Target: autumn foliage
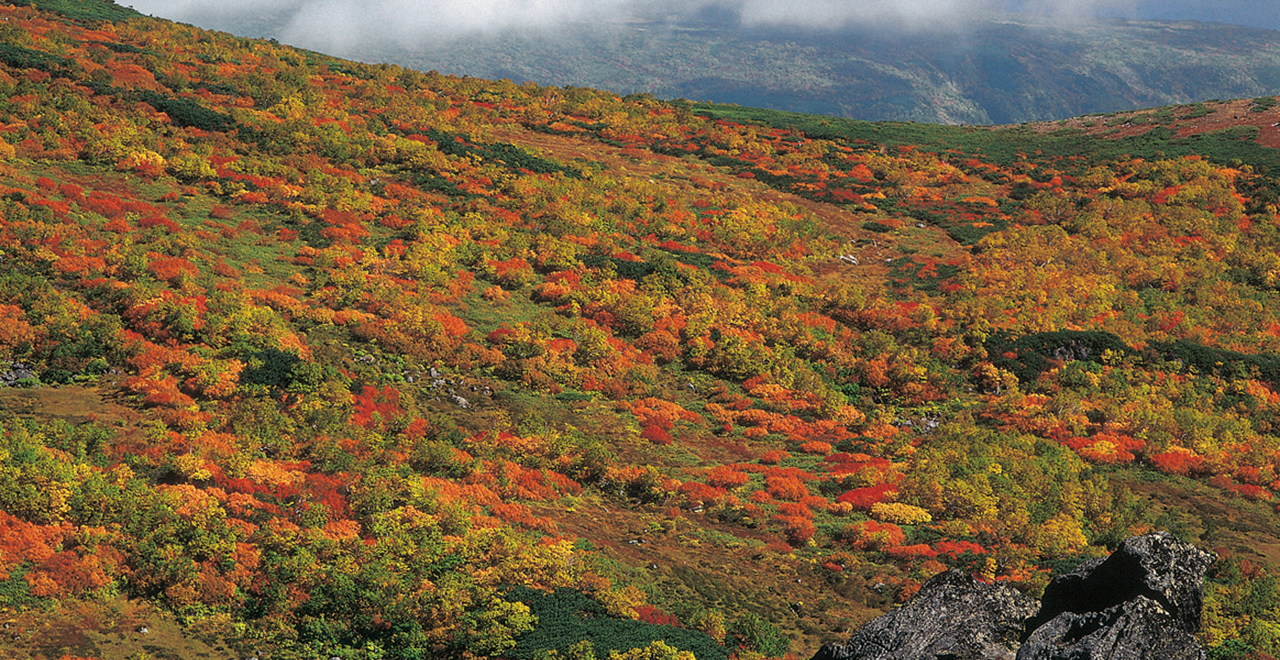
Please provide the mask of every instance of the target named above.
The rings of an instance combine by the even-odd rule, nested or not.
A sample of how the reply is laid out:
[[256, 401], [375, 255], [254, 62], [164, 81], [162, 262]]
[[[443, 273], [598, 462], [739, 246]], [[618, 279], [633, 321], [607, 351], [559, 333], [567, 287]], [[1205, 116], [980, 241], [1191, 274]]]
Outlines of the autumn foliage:
[[[953, 566], [1035, 590], [1064, 559], [1096, 555], [1128, 534], [1181, 520], [1144, 494], [1200, 487], [1234, 507], [1273, 507], [1280, 484], [1280, 238], [1272, 155], [1238, 138], [1192, 142], [1104, 143], [1009, 132], [907, 133], [832, 120], [820, 128], [799, 119], [570, 88], [548, 88], [365, 65], [147, 18], [110, 23], [7, 4], [0, 80], [0, 371], [28, 417], [0, 416], [0, 607], [49, 612], [56, 603], [143, 599], [244, 653], [441, 657], [529, 657], [519, 640], [537, 625], [512, 589], [575, 590], [635, 624], [715, 631], [711, 651], [728, 657], [725, 603], [756, 601], [784, 613], [799, 650], [827, 620], [790, 608], [797, 584], [779, 577], [822, 568], [821, 603], [888, 603], [910, 594], [925, 574]], [[1248, 604], [1275, 569], [1235, 564], [1209, 614], [1215, 642], [1274, 625], [1275, 610]], [[1240, 543], [1217, 523], [1201, 526], [1225, 547]], [[828, 620], [866, 618], [866, 609], [843, 609]]]

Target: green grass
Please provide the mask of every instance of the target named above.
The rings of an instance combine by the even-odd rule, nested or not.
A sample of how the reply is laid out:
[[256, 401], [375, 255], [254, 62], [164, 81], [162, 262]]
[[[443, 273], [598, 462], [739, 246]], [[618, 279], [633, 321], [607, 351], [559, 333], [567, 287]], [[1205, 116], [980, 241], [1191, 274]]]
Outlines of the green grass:
[[463, 297], [463, 303], [457, 315], [470, 327], [478, 332], [486, 334], [501, 327], [513, 327], [522, 322], [531, 322], [540, 317], [557, 326], [561, 320], [530, 299], [527, 288], [510, 292], [510, 297], [503, 301], [496, 303], [483, 299], [479, 292], [488, 286], [485, 282], [477, 282], [470, 293]]
[[[1084, 154], [1088, 156], [1066, 165], [1083, 170], [1096, 164], [1134, 157], [1154, 159], [1199, 155], [1219, 164], [1247, 163], [1265, 173], [1280, 175], [1280, 150], [1264, 147], [1253, 141], [1258, 127], [1241, 127], [1180, 138], [1169, 128], [1160, 125], [1140, 135], [1117, 139], [1105, 139], [1072, 128], [1042, 133], [1025, 126], [988, 128], [968, 127], [901, 122], [871, 122], [716, 104], [697, 104], [691, 107], [698, 114], [708, 118], [803, 131], [810, 138], [831, 140], [874, 148], [912, 145], [937, 153], [957, 151], [1006, 166], [1020, 161], [1049, 162]], [[1195, 118], [1211, 112], [1201, 104], [1194, 104], [1182, 119]]]
[[122, 7], [109, 0], [31, 0], [24, 2], [13, 2], [9, 0], [2, 0], [9, 4], [17, 6], [32, 5], [40, 9], [54, 12], [74, 20], [91, 21], [104, 21], [117, 22], [145, 16], [130, 7]]

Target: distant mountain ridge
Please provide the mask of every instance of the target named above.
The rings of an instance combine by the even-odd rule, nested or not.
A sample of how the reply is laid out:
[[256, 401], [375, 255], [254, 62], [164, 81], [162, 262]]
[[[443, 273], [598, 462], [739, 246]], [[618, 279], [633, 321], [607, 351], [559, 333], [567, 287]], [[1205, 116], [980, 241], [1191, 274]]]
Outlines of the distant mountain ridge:
[[[1008, 124], [1225, 98], [1245, 98], [1280, 93], [1280, 32], [1208, 23], [1111, 21], [1060, 26], [1004, 15], [952, 32], [891, 36], [858, 29], [815, 33], [792, 29], [724, 28], [719, 21], [673, 23], [658, 19], [620, 23], [607, 27], [576, 25], [533, 32], [470, 36], [455, 41], [405, 48], [389, 43], [339, 53], [359, 60], [391, 62], [418, 69], [495, 79], [602, 88], [621, 93], [650, 93], [661, 98], [683, 98], [871, 120], [900, 120], [960, 124]], [[253, 25], [261, 33], [266, 21]]]

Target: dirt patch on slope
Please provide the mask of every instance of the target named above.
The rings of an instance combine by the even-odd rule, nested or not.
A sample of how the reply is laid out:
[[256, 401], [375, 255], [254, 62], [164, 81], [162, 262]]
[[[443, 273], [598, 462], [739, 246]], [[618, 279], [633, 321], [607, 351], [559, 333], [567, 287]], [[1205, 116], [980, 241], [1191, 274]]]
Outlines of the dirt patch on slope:
[[[1258, 144], [1271, 148], [1280, 148], [1280, 104], [1260, 112], [1252, 111], [1256, 104], [1251, 100], [1242, 99], [1223, 102], [1207, 102], [1201, 105], [1209, 112], [1200, 116], [1196, 106], [1179, 106], [1173, 109], [1174, 121], [1167, 125], [1174, 130], [1178, 138], [1184, 138], [1205, 133], [1217, 132], [1239, 127], [1255, 126], [1259, 128]], [[1147, 109], [1116, 113], [1105, 117], [1095, 116], [1084, 116], [1056, 122], [1044, 122], [1032, 124], [1033, 128], [1042, 132], [1050, 132], [1067, 128], [1079, 129], [1096, 136], [1118, 139], [1143, 135], [1161, 124], [1143, 120], [1153, 114], [1154, 110]]]

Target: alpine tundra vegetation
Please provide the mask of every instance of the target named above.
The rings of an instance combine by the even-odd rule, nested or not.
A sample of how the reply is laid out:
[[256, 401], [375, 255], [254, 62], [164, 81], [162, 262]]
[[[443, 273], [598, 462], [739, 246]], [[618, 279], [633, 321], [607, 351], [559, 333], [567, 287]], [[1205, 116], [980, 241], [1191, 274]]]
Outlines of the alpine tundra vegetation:
[[1215, 658], [1267, 658], [1279, 653], [1280, 487], [1280, 108], [1273, 97], [1185, 105], [1016, 127], [958, 127], [864, 122], [428, 73], [356, 62], [152, 18], [97, 0], [0, 4], [0, 450], [0, 655], [41, 658], [379, 658], [746, 659], [805, 657], [903, 602], [944, 570], [1039, 599], [1051, 581], [1149, 531], [1217, 553], [1204, 584], [1198, 641]]

